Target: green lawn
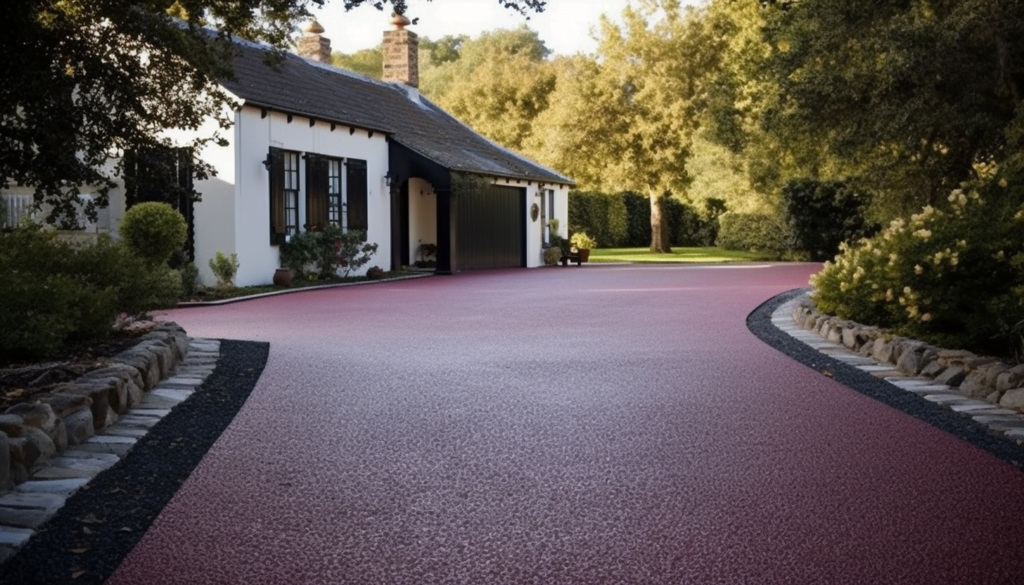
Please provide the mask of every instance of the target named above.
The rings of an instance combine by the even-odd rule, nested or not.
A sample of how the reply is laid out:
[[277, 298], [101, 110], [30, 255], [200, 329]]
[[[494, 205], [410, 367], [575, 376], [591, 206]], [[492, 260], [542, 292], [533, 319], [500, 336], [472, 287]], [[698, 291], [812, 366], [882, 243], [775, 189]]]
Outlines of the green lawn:
[[592, 249], [589, 262], [624, 262], [647, 263], [714, 263], [759, 261], [770, 260], [768, 256], [759, 253], [728, 250], [713, 247], [701, 248], [673, 247], [671, 254], [653, 254], [646, 248], [604, 248]]

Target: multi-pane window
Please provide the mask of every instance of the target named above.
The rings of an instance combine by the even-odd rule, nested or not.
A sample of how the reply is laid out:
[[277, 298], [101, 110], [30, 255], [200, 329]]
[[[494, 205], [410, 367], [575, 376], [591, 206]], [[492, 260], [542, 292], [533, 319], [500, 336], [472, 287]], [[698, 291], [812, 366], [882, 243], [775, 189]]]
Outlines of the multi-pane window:
[[327, 197], [327, 220], [330, 225], [335, 226], [342, 226], [344, 221], [342, 199], [342, 161], [339, 159], [329, 159], [327, 167], [328, 174]]
[[299, 225], [299, 155], [295, 152], [283, 152], [284, 192], [285, 229], [286, 237], [297, 234]]
[[554, 191], [550, 189], [541, 190], [541, 216], [543, 240], [543, 246], [549, 246], [551, 242], [551, 231], [549, 225], [549, 221], [555, 218], [554, 199]]
[[[270, 203], [271, 221], [271, 245], [280, 245], [301, 229], [310, 230], [319, 230], [329, 225], [366, 231], [368, 227], [367, 174], [366, 160], [334, 158], [308, 152], [301, 157], [305, 160], [305, 175], [300, 177], [300, 153], [272, 148], [269, 154], [271, 191]], [[305, 184], [305, 207], [300, 207], [300, 178]]]
[[275, 148], [270, 148], [269, 159], [271, 163], [270, 174], [271, 191], [270, 196], [270, 232], [272, 245], [279, 245], [285, 242], [289, 236], [298, 233], [299, 224], [299, 186], [300, 182], [299, 167], [299, 153]]

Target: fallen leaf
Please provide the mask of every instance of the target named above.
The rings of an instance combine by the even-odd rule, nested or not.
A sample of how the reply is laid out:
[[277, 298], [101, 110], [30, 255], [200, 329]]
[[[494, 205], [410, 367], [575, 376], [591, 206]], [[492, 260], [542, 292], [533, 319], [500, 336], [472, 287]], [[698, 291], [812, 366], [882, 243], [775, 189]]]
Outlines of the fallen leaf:
[[122, 527], [117, 531], [122, 532], [132, 532], [132, 529], [128, 527]]
[[82, 576], [87, 573], [87, 570], [80, 570], [82, 569], [74, 571], [70, 574], [72, 579], [76, 579]]
[[90, 513], [85, 516], [79, 519], [81, 523], [91, 524], [95, 524], [102, 523], [105, 521], [92, 513]]
[[832, 378], [833, 377], [833, 373], [832, 372], [828, 370], [824, 370], [823, 373], [826, 377]]
[[89, 546], [83, 548], [76, 548], [68, 549], [68, 552], [75, 554], [82, 554], [90, 550]]
[[90, 535], [92, 534], [92, 530], [90, 528], [86, 527], [82, 527], [81, 532], [86, 535]]

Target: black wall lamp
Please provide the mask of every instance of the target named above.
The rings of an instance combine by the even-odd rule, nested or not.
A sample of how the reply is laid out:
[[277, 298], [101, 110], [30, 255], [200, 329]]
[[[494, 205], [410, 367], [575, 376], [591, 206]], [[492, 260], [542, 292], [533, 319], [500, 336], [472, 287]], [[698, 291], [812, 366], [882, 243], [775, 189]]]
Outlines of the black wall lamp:
[[391, 171], [389, 171], [384, 175], [385, 182], [388, 187], [392, 186], [392, 184], [398, 182], [399, 176]]
[[271, 171], [273, 164], [271, 159], [271, 155], [269, 153], [266, 157], [262, 162], [263, 165], [268, 172]]

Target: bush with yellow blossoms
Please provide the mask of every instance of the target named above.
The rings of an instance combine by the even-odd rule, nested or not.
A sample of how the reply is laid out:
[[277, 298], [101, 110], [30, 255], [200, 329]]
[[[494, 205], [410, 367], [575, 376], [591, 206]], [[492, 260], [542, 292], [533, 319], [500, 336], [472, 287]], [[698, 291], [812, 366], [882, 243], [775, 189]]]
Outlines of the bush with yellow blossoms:
[[1007, 355], [1021, 352], [1021, 335], [1024, 330], [1024, 172], [1008, 171], [953, 191], [940, 208], [928, 206], [908, 219], [893, 220], [879, 235], [850, 246], [842, 245], [840, 254], [812, 279], [813, 297], [821, 311], [947, 346]]

